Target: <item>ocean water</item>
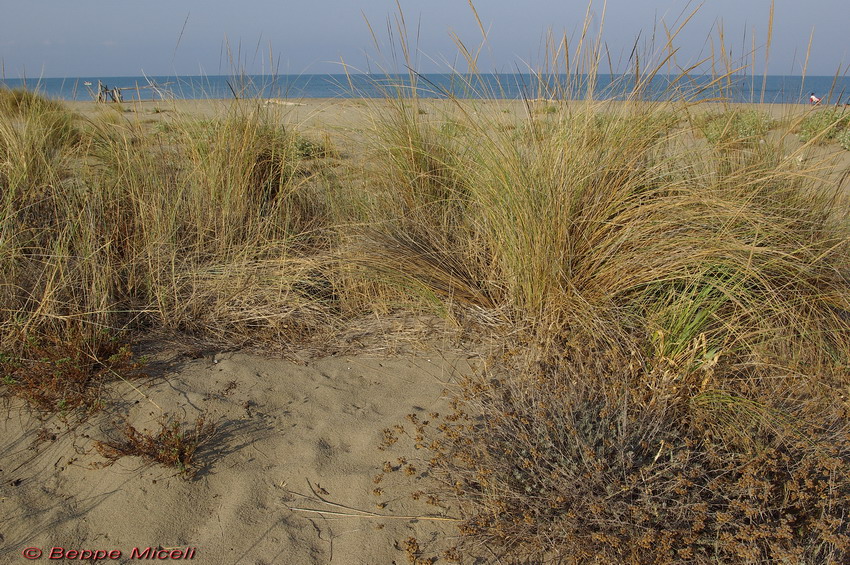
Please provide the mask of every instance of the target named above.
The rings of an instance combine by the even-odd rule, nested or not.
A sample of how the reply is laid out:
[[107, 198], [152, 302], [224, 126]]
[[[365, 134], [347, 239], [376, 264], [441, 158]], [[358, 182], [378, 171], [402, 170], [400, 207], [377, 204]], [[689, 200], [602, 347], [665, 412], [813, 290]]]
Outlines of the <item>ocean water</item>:
[[[407, 95], [415, 90], [420, 97], [441, 98], [452, 96], [467, 98], [586, 98], [590, 92], [598, 99], [624, 99], [633, 91], [635, 80], [633, 75], [597, 75], [592, 84], [585, 75], [557, 75], [542, 79], [530, 74], [480, 74], [472, 76], [455, 74], [389, 75], [258, 75], [78, 77], [30, 79], [0, 79], [0, 84], [10, 88], [27, 88], [52, 98], [71, 101], [94, 99], [99, 80], [109, 88], [120, 87], [125, 101], [141, 99], [264, 98], [347, 98]], [[814, 92], [829, 104], [850, 102], [850, 77], [770, 75], [766, 78], [743, 76], [717, 82], [704, 75], [681, 78], [658, 74], [641, 90], [642, 99], [720, 99], [733, 102], [807, 103], [809, 93]]]

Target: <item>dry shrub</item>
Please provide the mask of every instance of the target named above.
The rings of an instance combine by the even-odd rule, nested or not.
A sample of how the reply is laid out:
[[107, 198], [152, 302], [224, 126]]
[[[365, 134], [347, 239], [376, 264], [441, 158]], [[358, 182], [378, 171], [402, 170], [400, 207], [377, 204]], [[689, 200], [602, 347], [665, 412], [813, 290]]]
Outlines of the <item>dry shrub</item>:
[[0, 356], [0, 369], [4, 387], [9, 394], [22, 398], [32, 407], [45, 413], [76, 414], [81, 420], [105, 405], [106, 385], [111, 382], [142, 377], [142, 372], [129, 346], [114, 339], [89, 339], [84, 336], [70, 337], [66, 336], [37, 339], [33, 337], [22, 340], [18, 351]]
[[215, 436], [216, 426], [202, 415], [187, 426], [182, 419], [166, 414], [160, 419], [159, 431], [138, 430], [126, 421], [122, 427], [119, 437], [95, 442], [95, 449], [112, 464], [120, 458], [130, 456], [139, 457], [148, 462], [174, 468], [186, 479], [194, 478], [200, 467], [196, 456], [200, 448]]
[[[755, 387], [752, 380], [726, 381], [724, 391], [708, 388], [715, 378], [705, 371], [686, 376], [669, 367], [652, 371], [636, 355], [603, 345], [567, 347], [562, 355], [532, 362], [523, 354], [496, 371], [479, 374], [464, 381], [452, 415], [418, 424], [409, 434], [427, 454], [427, 464], [443, 485], [436, 494], [455, 504], [462, 514], [462, 550], [473, 556], [493, 552], [506, 562], [597, 563], [844, 563], [850, 553], [850, 535], [846, 515], [850, 502], [850, 429], [847, 406], [817, 395], [817, 387], [802, 377], [794, 384], [766, 374]], [[743, 371], [741, 367], [717, 366], [713, 372]]]

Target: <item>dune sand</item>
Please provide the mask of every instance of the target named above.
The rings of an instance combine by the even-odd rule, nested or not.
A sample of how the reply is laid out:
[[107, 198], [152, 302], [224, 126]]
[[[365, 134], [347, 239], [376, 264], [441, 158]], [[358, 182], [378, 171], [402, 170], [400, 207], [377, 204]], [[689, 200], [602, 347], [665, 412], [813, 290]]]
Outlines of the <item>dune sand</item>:
[[[422, 549], [434, 556], [451, 543], [456, 531], [451, 521], [405, 518], [430, 514], [452, 518], [453, 508], [436, 508], [412, 501], [407, 490], [395, 492], [387, 486], [376, 496], [374, 479], [386, 462], [411, 453], [409, 445], [379, 450], [384, 430], [402, 422], [409, 413], [447, 412], [446, 388], [470, 367], [474, 356], [440, 347], [421, 348], [394, 356], [357, 352], [295, 361], [244, 352], [188, 354], [186, 347], [156, 352], [151, 378], [140, 383], [117, 383], [107, 392], [112, 401], [110, 409], [69, 430], [58, 414], [41, 421], [18, 400], [7, 400], [0, 439], [0, 563], [22, 563], [25, 547], [43, 551], [45, 560], [52, 549], [121, 552], [121, 557], [106, 562], [133, 563], [133, 548], [191, 552], [192, 562], [216, 564], [406, 564], [405, 541], [414, 536]], [[115, 434], [121, 423], [113, 421], [125, 414], [135, 428], [154, 430], [162, 413], [175, 414], [193, 422], [201, 413], [218, 426], [215, 435], [199, 450], [200, 471], [189, 481], [173, 470], [127, 456], [108, 466], [94, 444]], [[324, 132], [338, 140], [364, 133], [364, 100], [305, 100], [287, 108], [287, 117], [307, 131]], [[222, 103], [211, 101], [180, 101], [163, 103], [124, 104], [125, 111], [153, 123], [182, 112], [213, 116]], [[105, 110], [93, 103], [72, 103], [75, 110], [91, 115]], [[524, 112], [521, 102], [508, 102], [518, 112]], [[777, 116], [786, 115], [789, 109], [772, 108]]]
[[184, 415], [190, 422], [203, 413], [218, 426], [216, 433], [198, 454], [202, 467], [193, 480], [182, 479], [173, 469], [148, 465], [137, 457], [125, 457], [106, 468], [96, 468], [107, 461], [93, 448], [93, 442], [115, 432], [114, 416], [102, 414], [69, 432], [56, 416], [42, 423], [13, 401], [4, 421], [0, 438], [3, 483], [0, 487], [0, 562], [23, 562], [22, 551], [28, 547], [40, 548], [47, 556], [52, 549], [121, 551], [120, 563], [129, 562], [134, 548], [194, 548], [193, 562], [245, 564], [406, 563], [403, 541], [413, 535], [424, 548], [428, 542], [446, 542], [452, 534], [450, 521], [341, 516], [359, 513], [333, 504], [390, 516], [424, 515], [428, 511], [450, 515], [452, 509], [425, 508], [395, 492], [375, 496], [373, 479], [387, 460], [393, 460], [401, 454], [378, 450], [384, 429], [403, 422], [406, 414], [446, 410], [444, 390], [468, 363], [466, 357], [425, 351], [400, 358], [363, 355], [330, 357], [299, 363], [244, 353], [209, 354], [194, 360], [182, 355], [170, 361], [160, 375], [138, 386], [119, 382], [109, 395], [129, 413], [129, 422], [138, 429], [154, 429], [162, 412]]
[[[160, 345], [149, 368], [152, 377], [142, 383], [117, 383], [104, 393], [109, 398], [107, 410], [70, 429], [59, 414], [42, 421], [18, 399], [7, 399], [0, 440], [0, 563], [22, 563], [25, 548], [38, 548], [46, 561], [53, 549], [121, 552], [115, 563], [137, 562], [132, 549], [167, 548], [192, 552], [192, 562], [218, 564], [407, 563], [404, 541], [413, 536], [423, 549], [451, 542], [451, 521], [397, 518], [401, 516], [451, 515], [451, 508], [441, 509], [412, 501], [408, 494], [380, 485], [386, 491], [376, 496], [374, 479], [388, 461], [411, 455], [410, 446], [379, 450], [384, 429], [403, 423], [408, 413], [446, 412], [445, 388], [467, 367], [467, 355], [418, 345], [400, 356], [367, 354], [368, 348], [342, 347], [354, 355], [327, 354], [298, 361], [244, 352], [196, 354], [189, 345]], [[216, 433], [198, 452], [201, 469], [190, 481], [171, 468], [149, 464], [137, 457], [124, 457], [111, 465], [95, 448], [95, 443], [117, 436], [124, 419], [137, 430], [158, 430], [162, 414], [176, 415], [191, 423], [201, 414], [216, 425]], [[281, 107], [286, 120], [309, 134], [332, 136], [342, 147], [364, 130], [364, 100], [308, 100]], [[72, 109], [90, 118], [116, 111], [147, 126], [182, 115], [204, 118], [219, 115], [230, 102], [206, 100], [130, 103], [116, 106], [82, 102], [68, 103]], [[81, 562], [75, 557], [50, 562]]]

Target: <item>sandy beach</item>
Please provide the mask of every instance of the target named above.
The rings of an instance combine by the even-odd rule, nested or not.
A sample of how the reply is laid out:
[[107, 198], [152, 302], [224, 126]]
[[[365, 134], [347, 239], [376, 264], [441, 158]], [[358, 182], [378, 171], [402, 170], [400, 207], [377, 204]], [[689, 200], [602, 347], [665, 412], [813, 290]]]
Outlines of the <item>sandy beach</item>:
[[[81, 424], [65, 422], [63, 413], [45, 417], [31, 412], [19, 399], [6, 399], [0, 444], [0, 562], [25, 563], [25, 549], [34, 547], [53, 562], [78, 562], [82, 552], [105, 552], [110, 562], [129, 563], [166, 549], [203, 564], [383, 564], [407, 562], [405, 540], [415, 538], [423, 551], [435, 555], [452, 544], [452, 509], [413, 503], [407, 491], [379, 490], [375, 478], [388, 463], [397, 466], [399, 457], [410, 456], [410, 449], [380, 450], [384, 430], [404, 422], [406, 415], [446, 411], [446, 393], [477, 355], [435, 340], [431, 331], [399, 348], [389, 346], [411, 324], [385, 321], [367, 330], [306, 352], [281, 342], [278, 353], [224, 351], [180, 343], [148, 343], [139, 354], [149, 355], [145, 380], [113, 384], [106, 393], [110, 407]], [[199, 470], [190, 480], [175, 471], [128, 456], [112, 464], [95, 449], [96, 442], [110, 439], [127, 423], [140, 431], [157, 429], [163, 414], [177, 415], [190, 423], [202, 415], [215, 426], [215, 434], [198, 450]], [[308, 100], [268, 104], [309, 136], [330, 136], [342, 147], [363, 130], [363, 100]], [[203, 120], [220, 114], [227, 101], [174, 101], [123, 104], [122, 116], [147, 128], [180, 115]], [[90, 120], [115, 111], [115, 107], [83, 102], [68, 105]]]
[[[5, 398], [0, 448], [0, 562], [18, 564], [35, 557], [59, 563], [75, 563], [96, 557], [104, 562], [127, 563], [148, 559], [182, 559], [204, 564], [270, 565], [423, 563], [430, 556], [445, 564], [444, 551], [454, 545], [458, 513], [448, 500], [437, 506], [410, 499], [414, 483], [427, 477], [427, 467], [412, 464], [409, 444], [383, 446], [386, 430], [404, 422], [409, 413], [426, 420], [433, 413], [446, 413], [458, 380], [488, 358], [484, 346], [461, 339], [461, 332], [448, 321], [431, 320], [429, 326], [403, 314], [397, 323], [388, 317], [360, 333], [356, 326], [325, 332], [311, 342], [281, 342], [269, 350], [221, 346], [165, 333], [160, 337], [141, 336], [136, 353], [144, 358], [145, 379], [113, 382], [102, 392], [109, 406], [77, 425], [65, 414], [39, 415], [18, 398]], [[334, 160], [365, 161], [357, 146], [368, 134], [368, 119], [379, 102], [354, 99], [314, 100], [277, 100], [245, 103], [247, 108], [261, 106], [280, 112], [283, 124], [292, 124], [309, 139], [320, 140], [334, 148]], [[127, 424], [138, 430], [155, 430], [165, 413], [193, 423], [201, 417], [216, 429], [197, 449], [198, 467], [190, 476], [131, 456], [110, 462], [96, 446], [112, 439]], [[67, 105], [92, 121], [110, 112], [151, 130], [177, 117], [214, 118], [229, 101], [129, 102], [117, 107], [79, 101]], [[546, 107], [546, 102], [480, 101], [477, 107], [494, 115], [516, 115]], [[810, 110], [807, 106], [756, 106], [777, 120], [792, 120]], [[835, 157], [835, 174], [846, 184], [850, 153], [828, 146], [814, 150]], [[400, 489], [376, 479], [386, 467], [409, 469], [409, 482]], [[422, 101], [422, 114], [451, 111], [452, 101]], [[802, 144], [789, 138], [788, 153]]]
[[[134, 548], [194, 548], [193, 562], [249, 564], [405, 563], [402, 541], [412, 537], [435, 552], [454, 536], [450, 521], [398, 517], [432, 514], [451, 517], [451, 507], [436, 511], [389, 489], [376, 497], [374, 478], [386, 463], [404, 455], [401, 451], [379, 450], [383, 430], [404, 421], [406, 415], [446, 411], [445, 391], [470, 363], [466, 356], [430, 349], [393, 356], [362, 354], [309, 359], [299, 363], [250, 353], [211, 351], [196, 359], [173, 351], [158, 355], [152, 366], [161, 367], [158, 375], [141, 384], [120, 383], [108, 392], [113, 408], [70, 430], [56, 417], [38, 420], [16, 401], [8, 405], [0, 446], [2, 473], [2, 562], [23, 562], [21, 551], [32, 546], [48, 555], [53, 549], [119, 551], [123, 557], [109, 562], [130, 563]], [[200, 470], [190, 481], [169, 470], [129, 456], [101, 469], [106, 460], [93, 448], [93, 442], [115, 433], [117, 413], [127, 413], [128, 422], [139, 429], [154, 429], [162, 412], [184, 415], [190, 422], [203, 413], [217, 430], [199, 454]]]

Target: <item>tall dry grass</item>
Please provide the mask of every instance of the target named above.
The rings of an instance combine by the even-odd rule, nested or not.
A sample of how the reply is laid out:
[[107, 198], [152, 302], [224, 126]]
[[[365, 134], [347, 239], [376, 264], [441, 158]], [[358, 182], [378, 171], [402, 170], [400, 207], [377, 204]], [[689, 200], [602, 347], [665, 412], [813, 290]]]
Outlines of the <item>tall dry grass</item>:
[[438, 424], [413, 426], [414, 443], [429, 452], [424, 462], [444, 481], [441, 493], [461, 509], [466, 550], [534, 561], [660, 563], [697, 562], [842, 562], [850, 545], [844, 514], [850, 501], [847, 387], [848, 380], [847, 215], [838, 186], [819, 177], [816, 160], [804, 171], [782, 143], [745, 133], [711, 143], [673, 106], [563, 102], [542, 118], [531, 111], [512, 125], [456, 102], [450, 130], [406, 112], [409, 145], [397, 149], [395, 136], [383, 139], [380, 181], [400, 192], [398, 220], [362, 235], [359, 259], [452, 308], [519, 334], [505, 341], [505, 357], [461, 385], [455, 412]]
[[[846, 197], [811, 143], [796, 146], [792, 139], [793, 118], [773, 122], [754, 112], [734, 110], [722, 116], [671, 91], [669, 101], [641, 101], [647, 83], [638, 83], [622, 103], [572, 99], [573, 90], [558, 91], [547, 101], [526, 100], [522, 105], [450, 98], [446, 105], [430, 105], [413, 89], [388, 92], [391, 103], [375, 109], [373, 184], [388, 195], [382, 221], [357, 234], [356, 256], [371, 273], [383, 273], [449, 312], [465, 312], [485, 332], [500, 335], [500, 355], [459, 385], [453, 413], [422, 422], [414, 417], [406, 432], [437, 482], [432, 493], [461, 512], [461, 552], [502, 562], [611, 563], [841, 563], [850, 552], [850, 532], [844, 519], [850, 503], [848, 420], [848, 241]], [[552, 64], [592, 86], [601, 51], [589, 67]], [[558, 77], [540, 76], [539, 84], [558, 84]]]
[[160, 327], [205, 333], [217, 338], [238, 341], [258, 332], [272, 335], [297, 334], [301, 326], [319, 327], [324, 323], [321, 302], [330, 298], [317, 250], [328, 247], [321, 232], [328, 222], [319, 185], [321, 148], [282, 124], [281, 117], [257, 104], [233, 105], [216, 121], [176, 118], [158, 135], [139, 121], [111, 111], [92, 119], [82, 119], [47, 101], [13, 105], [14, 99], [42, 100], [33, 95], [4, 92], [2, 146], [5, 210], [2, 219], [4, 262], [2, 333], [6, 348], [14, 348], [19, 335], [97, 335], [147, 327]]
[[[584, 29], [576, 45], [553, 43], [552, 77], [541, 72], [536, 84], [547, 100], [500, 101], [496, 91], [477, 100], [424, 101], [413, 87], [388, 88], [386, 99], [366, 105], [367, 142], [352, 141], [344, 175], [327, 172], [323, 151], [259, 103], [239, 102], [213, 120], [174, 118], [155, 132], [121, 114], [86, 120], [28, 94], [3, 93], [0, 133], [0, 184], [3, 190], [0, 344], [19, 355], [33, 335], [87, 345], [123, 329], [169, 328], [236, 343], [289, 340], [326, 331], [347, 315], [398, 308], [430, 308], [489, 336], [498, 354], [456, 388], [454, 412], [408, 429], [440, 496], [460, 511], [464, 551], [509, 562], [738, 563], [841, 563], [850, 551], [847, 514], [850, 497], [848, 248], [847, 200], [815, 146], [823, 131], [801, 146], [792, 145], [796, 116], [773, 122], [754, 112], [706, 110], [671, 87], [669, 100], [643, 100], [649, 80], [672, 61], [672, 39], [655, 66], [637, 58], [632, 89], [621, 103], [594, 100], [595, 77], [603, 51]], [[456, 77], [475, 93], [475, 50], [461, 45], [473, 73]], [[572, 78], [562, 85], [558, 68]]]

